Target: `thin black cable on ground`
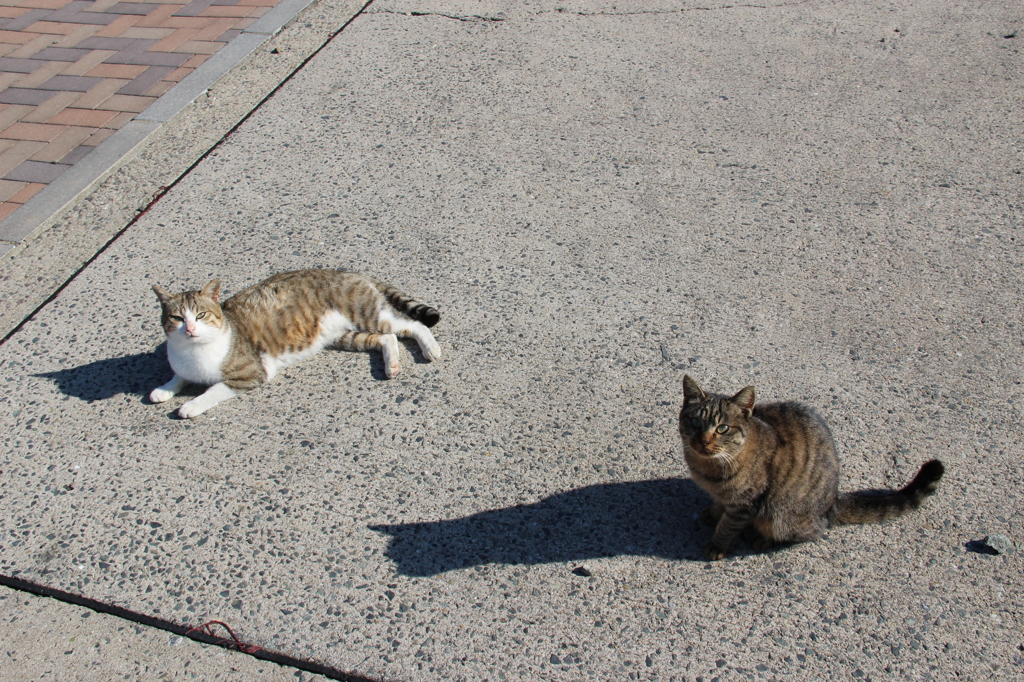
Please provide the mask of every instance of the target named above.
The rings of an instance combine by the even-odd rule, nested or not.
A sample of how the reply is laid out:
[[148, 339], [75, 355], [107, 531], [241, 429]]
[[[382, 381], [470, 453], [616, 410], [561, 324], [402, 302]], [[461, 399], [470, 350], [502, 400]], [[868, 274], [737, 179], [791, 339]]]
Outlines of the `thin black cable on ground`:
[[18, 332], [37, 314], [48, 305], [75, 279], [112, 245], [162, 198], [214, 151], [218, 148], [242, 125], [330, 43], [336, 37], [367, 9], [374, 0], [368, 0], [348, 21], [335, 31], [312, 53], [306, 58], [244, 116], [223, 136], [167, 186], [159, 188], [147, 205], [140, 209], [128, 224], [107, 241], [98, 251], [77, 269], [48, 297], [0, 340], [0, 348]]
[[218, 637], [210, 634], [201, 626], [186, 626], [60, 590], [40, 585], [18, 578], [0, 574], [0, 585], [16, 590], [87, 608], [99, 613], [104, 613], [142, 625], [162, 630], [199, 642], [238, 651], [256, 658], [344, 682], [376, 682], [368, 678], [344, 672], [312, 661], [300, 659], [284, 654], [240, 643], [231, 631], [232, 639]]

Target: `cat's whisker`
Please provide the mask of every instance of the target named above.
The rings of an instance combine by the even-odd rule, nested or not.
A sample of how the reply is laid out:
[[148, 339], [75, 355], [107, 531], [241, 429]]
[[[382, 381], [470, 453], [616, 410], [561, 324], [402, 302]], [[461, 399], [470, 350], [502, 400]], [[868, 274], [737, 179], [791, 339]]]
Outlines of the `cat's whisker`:
[[730, 476], [735, 476], [736, 472], [736, 461], [734, 456], [724, 450], [719, 453], [715, 454], [715, 459], [725, 465], [726, 472]]

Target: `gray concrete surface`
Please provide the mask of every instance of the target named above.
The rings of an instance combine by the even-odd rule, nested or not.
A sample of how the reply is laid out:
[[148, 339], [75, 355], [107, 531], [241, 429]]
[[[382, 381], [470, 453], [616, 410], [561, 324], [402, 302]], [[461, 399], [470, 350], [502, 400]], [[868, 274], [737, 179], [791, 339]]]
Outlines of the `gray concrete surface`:
[[[641, 679], [1014, 679], [1024, 673], [1021, 588], [1022, 460], [1022, 108], [1019, 4], [950, 7], [940, 2], [858, 4], [824, 2], [704, 10], [666, 1], [657, 4], [377, 2], [1, 349], [4, 488], [0, 494], [0, 571], [168, 618], [226, 620], [254, 643], [384, 680]], [[377, 357], [331, 351], [285, 372], [272, 384], [186, 423], [142, 396], [168, 377], [151, 283], [183, 289], [220, 276], [229, 294], [276, 271], [313, 265], [364, 269], [439, 307], [442, 361], [427, 365], [405, 350], [403, 375], [387, 382]], [[949, 469], [939, 495], [915, 515], [883, 526], [837, 528], [823, 541], [759, 556], [743, 546], [730, 560], [708, 565], [699, 556], [709, 532], [694, 521], [706, 499], [689, 480], [674, 429], [684, 372], [718, 391], [755, 383], [762, 399], [801, 399], [816, 406], [832, 424], [844, 460], [843, 489], [901, 485], [927, 457], [941, 457]], [[999, 533], [1017, 543], [1012, 553], [988, 555], [975, 541]]]
[[4, 641], [0, 669], [6, 682], [36, 681], [129, 680], [249, 680], [269, 681], [322, 680], [326, 678], [301, 672], [227, 649], [202, 644], [81, 607], [0, 587], [0, 616]]
[[243, 35], [203, 65], [105, 143], [84, 162], [34, 197], [6, 221], [0, 240], [10, 240], [6, 246], [0, 243], [0, 337], [6, 336], [123, 229], [141, 211], [162, 191], [175, 182], [283, 81], [366, 5], [368, 0], [319, 0], [299, 13], [290, 24], [277, 32], [283, 17], [298, 10], [303, 0], [282, 3], [251, 26]]

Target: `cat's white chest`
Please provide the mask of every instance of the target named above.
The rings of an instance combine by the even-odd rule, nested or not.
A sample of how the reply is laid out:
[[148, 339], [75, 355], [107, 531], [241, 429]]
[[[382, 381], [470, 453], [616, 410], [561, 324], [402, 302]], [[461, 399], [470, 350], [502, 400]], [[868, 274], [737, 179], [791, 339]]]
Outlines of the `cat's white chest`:
[[231, 339], [231, 331], [229, 327], [225, 331], [206, 343], [198, 343], [179, 333], [168, 335], [167, 346], [168, 358], [171, 366], [176, 375], [193, 383], [208, 385], [219, 383], [223, 379], [221, 368], [230, 351]]
[[261, 361], [267, 374], [267, 379], [271, 380], [280, 369], [297, 363], [318, 353], [328, 346], [332, 345], [346, 333], [358, 329], [351, 321], [341, 313], [336, 311], [332, 311], [325, 314], [320, 321], [320, 330], [318, 336], [309, 347], [298, 351], [284, 353], [274, 356], [264, 352], [261, 356]]

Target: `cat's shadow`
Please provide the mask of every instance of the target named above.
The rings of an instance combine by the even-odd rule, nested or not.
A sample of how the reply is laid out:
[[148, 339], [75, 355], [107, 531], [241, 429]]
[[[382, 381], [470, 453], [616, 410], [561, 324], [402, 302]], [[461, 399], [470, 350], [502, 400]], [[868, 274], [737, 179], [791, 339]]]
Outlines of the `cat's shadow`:
[[[154, 389], [170, 380], [173, 375], [167, 360], [166, 345], [165, 341], [149, 352], [115, 358], [100, 359], [84, 365], [35, 374], [34, 376], [53, 380], [61, 392], [85, 401], [105, 400], [124, 394], [146, 397]], [[370, 374], [374, 379], [387, 380], [382, 355], [378, 352], [352, 354], [357, 355], [369, 355]], [[420, 364], [428, 362], [414, 341], [406, 344], [415, 363]], [[206, 387], [191, 385], [182, 390], [182, 396], [199, 396]], [[330, 350], [329, 352], [348, 353], [344, 351]]]
[[[691, 479], [668, 479], [598, 484], [557, 494], [532, 504], [495, 509], [460, 518], [425, 522], [369, 526], [372, 530], [391, 535], [386, 555], [397, 565], [398, 572], [411, 576], [428, 576], [485, 564], [531, 565], [558, 562], [577, 562], [614, 556], [651, 556], [674, 560], [703, 560], [703, 544], [710, 538], [711, 530], [698, 522], [697, 514], [710, 500]], [[106, 400], [122, 394], [145, 396], [153, 389], [172, 378], [162, 344], [156, 351], [100, 360], [79, 366], [34, 375], [53, 380], [64, 394], [86, 401]], [[383, 363], [379, 354], [370, 354], [373, 374], [384, 378]], [[411, 349], [414, 359], [423, 360], [417, 349]], [[201, 387], [185, 393], [201, 393]]]
[[386, 553], [402, 575], [423, 577], [485, 564], [531, 565], [562, 562], [576, 562], [616, 556], [648, 556], [674, 560], [704, 560], [703, 547], [712, 533], [697, 520], [698, 511], [709, 503], [709, 499], [691, 479], [670, 479], [598, 484], [572, 490], [543, 499], [534, 504], [494, 509], [455, 519], [387, 525], [371, 525], [369, 529], [391, 535]]
[[106, 400], [122, 394], [145, 396], [156, 387], [170, 380], [173, 374], [167, 362], [165, 343], [150, 352], [98, 360], [87, 364], [33, 375], [54, 381], [61, 392], [85, 401]]

